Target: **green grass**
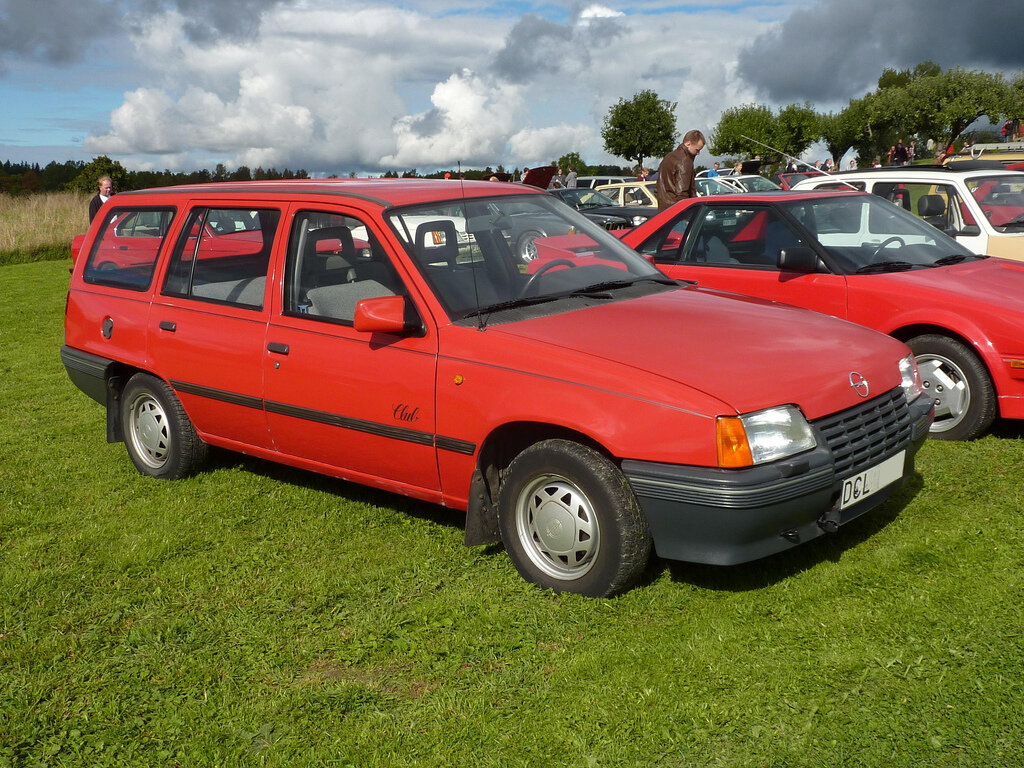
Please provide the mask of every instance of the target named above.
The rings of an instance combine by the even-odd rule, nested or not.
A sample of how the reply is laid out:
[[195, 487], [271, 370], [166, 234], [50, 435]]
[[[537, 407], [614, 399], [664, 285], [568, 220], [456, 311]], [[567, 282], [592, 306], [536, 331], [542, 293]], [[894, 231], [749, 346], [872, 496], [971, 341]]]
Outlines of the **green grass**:
[[615, 601], [553, 595], [523, 583], [501, 548], [465, 549], [459, 513], [230, 454], [218, 453], [206, 473], [170, 484], [138, 476], [121, 446], [105, 444], [102, 408], [72, 387], [59, 361], [67, 265], [46, 262], [0, 268], [0, 766], [580, 766], [683, 768], [766, 766], [1016, 766], [1024, 763], [1024, 660], [1021, 522], [1024, 442], [1013, 427], [970, 444], [927, 443], [919, 456], [920, 480], [875, 514], [830, 537], [773, 559], [730, 569], [655, 563], [643, 585]]

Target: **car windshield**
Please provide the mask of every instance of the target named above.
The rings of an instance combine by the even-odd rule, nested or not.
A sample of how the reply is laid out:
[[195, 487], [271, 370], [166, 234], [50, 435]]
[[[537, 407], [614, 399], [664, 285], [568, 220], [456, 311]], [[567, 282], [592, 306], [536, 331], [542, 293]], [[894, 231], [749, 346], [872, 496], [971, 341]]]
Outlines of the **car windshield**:
[[781, 189], [781, 187], [768, 179], [760, 176], [743, 176], [736, 179], [737, 182], [743, 186], [746, 190], [754, 192], [771, 191]]
[[810, 231], [845, 273], [862, 273], [896, 271], [945, 265], [978, 258], [952, 238], [896, 205], [877, 196], [865, 194], [826, 193], [822, 197], [786, 202], [781, 205]]
[[585, 188], [578, 188], [576, 189], [568, 189], [559, 191], [557, 194], [562, 200], [578, 209], [583, 209], [608, 206], [617, 206], [617, 203], [603, 193], [593, 190]]
[[728, 194], [737, 193], [737, 189], [713, 177], [704, 177], [695, 179], [696, 186], [699, 194], [702, 196], [721, 194]]
[[452, 320], [486, 316], [494, 322], [503, 319], [493, 313], [567, 299], [567, 304], [549, 307], [548, 311], [566, 311], [598, 301], [640, 295], [676, 284], [668, 280], [645, 259], [581, 213], [549, 195], [531, 194], [468, 199], [403, 208], [390, 212], [389, 222]]
[[1007, 229], [1024, 229], [1024, 173], [974, 177], [966, 181], [967, 187], [978, 202], [989, 222], [995, 227]]

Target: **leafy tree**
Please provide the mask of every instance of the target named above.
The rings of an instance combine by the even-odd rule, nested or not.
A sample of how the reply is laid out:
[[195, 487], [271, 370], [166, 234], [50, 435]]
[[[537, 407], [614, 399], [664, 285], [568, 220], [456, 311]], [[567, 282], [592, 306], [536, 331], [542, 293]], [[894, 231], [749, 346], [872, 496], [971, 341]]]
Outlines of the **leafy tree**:
[[128, 183], [128, 171], [117, 161], [112, 160], [108, 156], [102, 155], [96, 157], [89, 163], [85, 165], [72, 181], [67, 183], [67, 189], [80, 192], [93, 193], [97, 192], [99, 179], [104, 176], [110, 176], [115, 191], [134, 188]]
[[663, 156], [674, 148], [677, 135], [674, 114], [677, 104], [662, 100], [653, 90], [643, 90], [628, 101], [621, 99], [608, 110], [601, 133], [606, 151], [642, 166], [646, 158]]
[[787, 155], [798, 156], [818, 137], [820, 118], [809, 105], [792, 104], [782, 108], [775, 115], [767, 106], [748, 104], [726, 110], [712, 133], [709, 150], [715, 155], [748, 155], [764, 154], [766, 146], [773, 148]]
[[851, 102], [849, 106], [837, 113], [822, 114], [818, 116], [818, 136], [825, 144], [831, 157], [838, 162], [850, 147], [855, 148], [859, 157], [865, 160], [873, 154], [868, 143], [866, 114], [861, 102]]
[[563, 172], [567, 173], [570, 166], [574, 168], [579, 175], [590, 175], [590, 169], [582, 159], [580, 155], [576, 152], [570, 152], [560, 157], [554, 165], [563, 169]]

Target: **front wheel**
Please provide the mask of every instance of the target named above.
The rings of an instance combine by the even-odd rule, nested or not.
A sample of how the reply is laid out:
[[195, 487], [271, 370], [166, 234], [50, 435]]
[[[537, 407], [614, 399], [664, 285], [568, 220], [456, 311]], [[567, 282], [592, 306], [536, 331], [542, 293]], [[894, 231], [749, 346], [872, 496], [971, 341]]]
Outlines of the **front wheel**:
[[975, 353], [958, 340], [935, 334], [927, 334], [910, 339], [907, 343], [915, 355], [925, 391], [935, 402], [935, 418], [930, 431], [930, 437], [947, 440], [965, 440], [977, 438], [990, 427], [996, 415], [996, 397], [993, 383], [985, 366]]
[[195, 472], [205, 460], [208, 446], [199, 438], [175, 393], [165, 382], [148, 374], [138, 373], [131, 378], [121, 394], [121, 415], [124, 440], [130, 458], [140, 473], [152, 477], [171, 480], [179, 479]]
[[516, 568], [527, 581], [561, 592], [571, 592], [594, 597], [611, 596], [626, 591], [638, 581], [648, 561], [651, 548], [651, 536], [637, 500], [619, 468], [605, 456], [588, 447], [570, 441], [553, 439], [538, 443], [521, 452], [510, 464], [499, 492], [499, 516], [502, 538]]

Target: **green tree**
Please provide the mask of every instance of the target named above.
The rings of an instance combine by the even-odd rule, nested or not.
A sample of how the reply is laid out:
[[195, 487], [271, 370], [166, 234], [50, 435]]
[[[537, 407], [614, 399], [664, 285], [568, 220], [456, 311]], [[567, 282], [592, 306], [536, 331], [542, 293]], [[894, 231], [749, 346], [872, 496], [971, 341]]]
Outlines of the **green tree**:
[[787, 156], [798, 156], [817, 139], [820, 131], [820, 118], [809, 104], [792, 104], [782, 108], [775, 115], [766, 105], [746, 104], [726, 110], [711, 135], [709, 150], [714, 155], [764, 155], [769, 147]]
[[604, 121], [601, 133], [606, 151], [613, 155], [624, 158], [641, 166], [646, 158], [663, 156], [674, 148], [677, 135], [674, 114], [677, 104], [662, 100], [653, 90], [643, 90], [628, 101], [621, 99], [609, 109]]
[[132, 188], [129, 183], [129, 172], [117, 161], [112, 160], [108, 156], [102, 155], [96, 157], [82, 168], [80, 172], [66, 185], [68, 190], [89, 193], [95, 193], [98, 188], [98, 182], [101, 177], [110, 176], [114, 191], [122, 191]]
[[570, 152], [561, 156], [554, 165], [563, 169], [563, 173], [567, 173], [570, 166], [574, 168], [579, 175], [590, 175], [591, 172], [589, 168], [577, 152]]

